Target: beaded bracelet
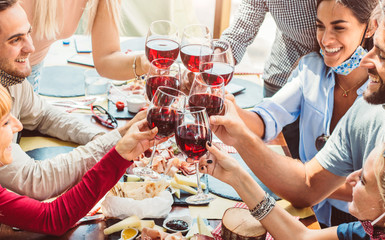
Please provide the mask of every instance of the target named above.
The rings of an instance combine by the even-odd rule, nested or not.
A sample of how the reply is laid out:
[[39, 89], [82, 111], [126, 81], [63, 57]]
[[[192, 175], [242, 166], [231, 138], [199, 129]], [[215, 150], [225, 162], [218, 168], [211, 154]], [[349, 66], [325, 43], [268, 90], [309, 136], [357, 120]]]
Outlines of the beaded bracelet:
[[140, 76], [137, 75], [136, 70], [136, 60], [138, 55], [135, 55], [132, 67], [134, 75], [136, 80], [138, 80]]
[[251, 210], [250, 211], [251, 215], [258, 220], [261, 220], [267, 216], [274, 207], [276, 202], [274, 198], [272, 197], [266, 192], [263, 200], [259, 203]]

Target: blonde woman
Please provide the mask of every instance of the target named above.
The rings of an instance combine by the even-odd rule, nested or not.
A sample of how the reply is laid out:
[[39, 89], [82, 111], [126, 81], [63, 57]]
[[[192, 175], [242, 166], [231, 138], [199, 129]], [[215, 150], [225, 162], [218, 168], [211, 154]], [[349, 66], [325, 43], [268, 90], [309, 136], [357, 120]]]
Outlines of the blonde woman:
[[[57, 40], [68, 38], [74, 34], [84, 11], [86, 14], [86, 32], [91, 33], [93, 58], [96, 69], [102, 75], [109, 78], [119, 80], [129, 79], [147, 72], [149, 65], [148, 61], [144, 55], [136, 56], [128, 56], [120, 51], [119, 29], [120, 21], [120, 0], [20, 0], [20, 3], [26, 12], [33, 29], [31, 34], [36, 51], [30, 56], [30, 63], [32, 67], [32, 74], [27, 78], [37, 92], [40, 73], [44, 59], [48, 52], [50, 45]], [[133, 67], [135, 61], [135, 70]]]
[[365, 162], [363, 168], [352, 173], [347, 177], [346, 182], [353, 187], [352, 196], [352, 201], [349, 205], [349, 212], [361, 221], [346, 223], [333, 227], [320, 230], [312, 230], [308, 229], [300, 222], [294, 218], [280, 206], [275, 206], [275, 201], [266, 193], [262, 189], [235, 159], [231, 158], [228, 154], [223, 152], [216, 146], [210, 144], [206, 147], [210, 153], [209, 160], [201, 159], [200, 164], [201, 172], [207, 173], [232, 186], [237, 192], [249, 208], [252, 215], [259, 220], [269, 233], [277, 240], [283, 239], [288, 240], [292, 239], [296, 240], [307, 239], [317, 240], [350, 239], [385, 239], [385, 163], [385, 145], [383, 144], [373, 149]]
[[[125, 172], [126, 168], [132, 164], [132, 160], [138, 156], [152, 145], [157, 132], [157, 128], [149, 130], [147, 120], [142, 120], [133, 124], [132, 126], [117, 144], [93, 167], [84, 175], [79, 183], [52, 202], [48, 203], [43, 203], [31, 198], [11, 192], [0, 185], [0, 222], [12, 226], [25, 230], [55, 235], [61, 235], [67, 231], [97, 203], [119, 180]], [[12, 138], [14, 134], [22, 129], [22, 124], [10, 113], [12, 100], [7, 90], [0, 85], [0, 166], [11, 164], [13, 160], [12, 149]]]

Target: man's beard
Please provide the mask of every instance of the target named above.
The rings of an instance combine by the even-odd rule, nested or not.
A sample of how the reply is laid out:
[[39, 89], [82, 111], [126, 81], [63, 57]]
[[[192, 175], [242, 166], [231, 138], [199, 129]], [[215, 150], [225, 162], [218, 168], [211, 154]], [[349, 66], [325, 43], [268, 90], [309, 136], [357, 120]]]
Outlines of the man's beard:
[[12, 76], [20, 78], [24, 78], [28, 77], [31, 73], [31, 68], [28, 69], [30, 70], [26, 72], [16, 71], [18, 70], [13, 70], [8, 63], [9, 62], [5, 62], [0, 59], [0, 69], [7, 73], [8, 74]]
[[371, 104], [377, 105], [381, 104], [385, 104], [385, 85], [382, 79], [380, 77], [380, 86], [376, 92], [369, 93], [366, 89], [366, 91], [364, 91], [363, 96], [366, 101]]

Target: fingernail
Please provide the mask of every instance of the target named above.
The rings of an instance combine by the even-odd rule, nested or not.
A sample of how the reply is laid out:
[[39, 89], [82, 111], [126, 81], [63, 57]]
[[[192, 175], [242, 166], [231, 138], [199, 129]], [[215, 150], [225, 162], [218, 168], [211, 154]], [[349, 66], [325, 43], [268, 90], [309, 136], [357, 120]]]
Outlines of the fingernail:
[[212, 146], [211, 142], [207, 142], [208, 146], [211, 147]]
[[209, 159], [207, 161], [208, 165], [209, 164], [213, 163], [213, 160]]

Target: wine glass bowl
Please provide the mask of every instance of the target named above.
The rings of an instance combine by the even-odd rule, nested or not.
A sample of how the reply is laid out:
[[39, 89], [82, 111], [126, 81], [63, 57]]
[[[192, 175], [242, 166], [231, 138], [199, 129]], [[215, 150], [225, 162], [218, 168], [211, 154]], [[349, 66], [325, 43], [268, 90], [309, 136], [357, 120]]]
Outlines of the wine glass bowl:
[[203, 193], [200, 183], [198, 167], [199, 167], [199, 159], [207, 152], [206, 145], [207, 142], [211, 142], [212, 138], [212, 134], [209, 126], [209, 122], [207, 113], [205, 107], [188, 107], [178, 112], [178, 117], [176, 120], [176, 126], [175, 137], [178, 148], [189, 158], [193, 160], [195, 165], [197, 180], [198, 189], [197, 190], [197, 194], [186, 198], [186, 202], [190, 204], [198, 205], [203, 204], [207, 204], [215, 198], [207, 194]]
[[221, 76], [224, 80], [225, 86], [230, 82], [233, 76], [235, 63], [230, 44], [225, 40], [217, 39], [213, 39], [212, 44], [213, 50], [210, 56], [201, 58], [200, 63], [199, 70], [207, 75], [207, 78], [215, 78], [215, 76]]
[[[156, 59], [151, 62], [150, 69], [146, 77], [146, 86], [145, 84], [146, 95], [150, 102], [159, 86], [167, 86], [176, 89], [180, 90], [180, 67], [178, 63], [174, 60], [170, 59]], [[167, 63], [167, 67], [159, 67], [160, 62]]]
[[199, 72], [199, 64], [202, 58], [209, 58], [212, 51], [211, 41], [212, 37], [208, 27], [200, 24], [192, 24], [194, 25], [189, 25], [185, 27], [183, 33], [181, 43], [181, 59], [185, 67], [192, 72]]
[[[159, 140], [166, 137], [169, 137], [174, 134], [177, 120], [180, 115], [176, 113], [185, 107], [186, 97], [184, 93], [176, 89], [171, 88], [166, 86], [160, 86], [156, 91], [154, 97], [153, 97], [147, 112], [147, 121], [151, 129], [155, 127], [158, 127], [158, 132], [155, 138]], [[157, 141], [154, 141], [154, 144], [149, 163], [146, 167], [137, 167], [133, 169], [134, 174], [145, 178], [149, 178], [153, 180], [157, 180], [160, 179], [160, 175], [151, 169], [153, 160], [157, 145]]]
[[[180, 47], [178, 39], [178, 28], [176, 24], [170, 21], [164, 20], [160, 20], [152, 22], [149, 28], [146, 39], [145, 52], [148, 59], [151, 63], [155, 59], [161, 58], [162, 59], [169, 59], [174, 60], [178, 58]], [[167, 68], [170, 62], [164, 61], [157, 61], [157, 67], [162, 68]]]
[[199, 73], [195, 75], [195, 77], [190, 92], [188, 102], [189, 107], [196, 107], [198, 106], [205, 107], [207, 112], [208, 116], [214, 115], [218, 115], [223, 110], [224, 104], [224, 95], [225, 91], [224, 86], [224, 80], [221, 76], [212, 74], [207, 78], [208, 75], [204, 73]]

